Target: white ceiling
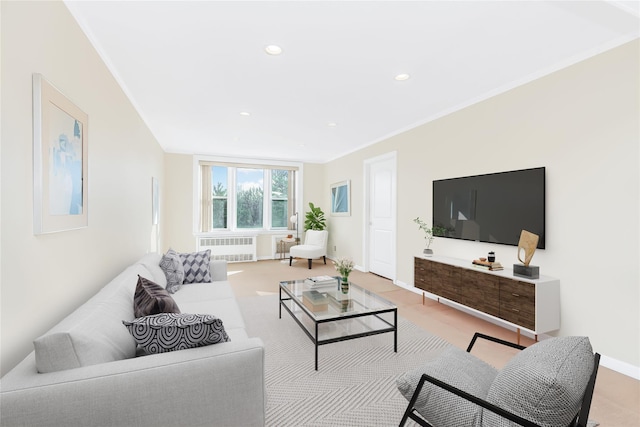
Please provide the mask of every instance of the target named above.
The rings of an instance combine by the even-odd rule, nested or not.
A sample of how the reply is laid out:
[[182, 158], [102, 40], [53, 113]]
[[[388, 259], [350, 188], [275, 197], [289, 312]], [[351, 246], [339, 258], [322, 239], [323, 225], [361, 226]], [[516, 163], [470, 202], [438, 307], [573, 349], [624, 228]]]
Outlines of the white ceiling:
[[[176, 1], [66, 1], [67, 5], [163, 148], [168, 152], [302, 161], [323, 163], [512, 88], [639, 37], [639, 2], [573, 1], [468, 1]], [[263, 49], [270, 44], [280, 45], [284, 52], [278, 56], [267, 55]], [[412, 75], [408, 81], [393, 80], [399, 72]]]

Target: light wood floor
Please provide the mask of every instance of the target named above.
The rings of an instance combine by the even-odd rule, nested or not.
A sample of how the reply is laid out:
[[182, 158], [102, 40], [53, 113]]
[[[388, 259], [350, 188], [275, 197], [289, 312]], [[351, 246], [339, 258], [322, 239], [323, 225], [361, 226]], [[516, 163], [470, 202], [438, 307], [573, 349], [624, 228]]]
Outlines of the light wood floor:
[[[397, 304], [399, 315], [411, 321], [417, 325], [459, 347], [465, 349], [476, 331], [516, 342], [516, 336], [514, 332], [427, 298], [423, 305], [423, 296], [394, 285], [390, 280], [368, 273], [353, 271], [349, 279]], [[308, 270], [306, 260], [299, 260], [289, 267], [288, 261], [270, 260], [247, 263], [232, 263], [228, 265], [229, 279], [237, 297], [273, 294], [278, 293], [278, 283], [283, 280], [303, 279], [310, 276], [325, 275], [338, 275], [329, 259], [326, 266], [320, 260], [314, 260], [312, 270]], [[599, 370], [590, 417], [604, 427], [640, 427], [640, 382], [601, 366]], [[472, 353], [498, 368], [502, 367], [517, 350], [486, 342], [482, 340], [475, 345]], [[534, 343], [530, 338], [523, 337], [521, 343], [526, 346]]]

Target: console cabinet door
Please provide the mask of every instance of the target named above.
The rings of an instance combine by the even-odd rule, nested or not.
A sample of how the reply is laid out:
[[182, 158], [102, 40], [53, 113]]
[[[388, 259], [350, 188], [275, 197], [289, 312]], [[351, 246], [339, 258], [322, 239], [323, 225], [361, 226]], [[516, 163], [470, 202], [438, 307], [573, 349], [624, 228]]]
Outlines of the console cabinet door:
[[463, 270], [461, 277], [461, 303], [467, 306], [494, 316], [499, 317], [500, 313], [500, 303], [499, 280], [497, 277], [484, 273], [471, 270]]
[[460, 278], [462, 269], [461, 268], [441, 263], [432, 262], [432, 268], [434, 280], [439, 284], [436, 287], [439, 295], [445, 298], [459, 303], [461, 298], [460, 285]]
[[434, 263], [420, 258], [415, 258], [414, 265], [414, 285], [418, 288], [431, 293], [437, 294], [433, 272], [432, 267]]
[[535, 285], [531, 283], [523, 282], [515, 280], [500, 279], [500, 317], [505, 320], [535, 331]]

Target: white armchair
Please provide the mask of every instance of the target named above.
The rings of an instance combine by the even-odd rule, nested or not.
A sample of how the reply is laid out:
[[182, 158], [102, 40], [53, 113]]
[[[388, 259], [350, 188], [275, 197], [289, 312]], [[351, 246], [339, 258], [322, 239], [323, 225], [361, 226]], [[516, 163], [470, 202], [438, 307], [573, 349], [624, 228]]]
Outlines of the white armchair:
[[308, 259], [308, 268], [312, 269], [312, 259], [323, 257], [324, 264], [326, 264], [327, 245], [328, 233], [326, 230], [307, 230], [304, 244], [290, 247], [290, 259], [289, 265], [291, 266], [293, 258], [304, 258]]

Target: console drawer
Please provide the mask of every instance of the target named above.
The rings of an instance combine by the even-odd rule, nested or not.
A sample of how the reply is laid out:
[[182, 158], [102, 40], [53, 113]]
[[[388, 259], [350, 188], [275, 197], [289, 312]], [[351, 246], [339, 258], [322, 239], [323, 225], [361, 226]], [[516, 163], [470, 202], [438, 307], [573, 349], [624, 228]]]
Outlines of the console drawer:
[[535, 287], [532, 283], [508, 280], [500, 280], [500, 317], [506, 320], [532, 330], [535, 330]]

